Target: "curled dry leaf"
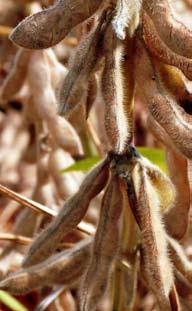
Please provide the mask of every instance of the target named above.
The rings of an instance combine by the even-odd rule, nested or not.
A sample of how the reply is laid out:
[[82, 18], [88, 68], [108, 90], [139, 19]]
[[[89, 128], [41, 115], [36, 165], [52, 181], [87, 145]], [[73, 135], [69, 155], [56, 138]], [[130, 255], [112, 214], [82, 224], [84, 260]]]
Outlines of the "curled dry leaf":
[[83, 279], [82, 284], [80, 288], [80, 310], [82, 311], [95, 310], [102, 297], [104, 296], [108, 283], [110, 277], [112, 266], [115, 260], [118, 251], [120, 232], [120, 218], [122, 210], [122, 196], [120, 186], [120, 179], [116, 176], [112, 176], [104, 196], [103, 201], [101, 208], [101, 212], [98, 226], [94, 240], [93, 247], [91, 252], [91, 256], [88, 268]]
[[75, 26], [84, 21], [94, 14], [101, 4], [103, 0], [87, 0], [86, 3], [82, 0], [58, 0], [54, 5], [49, 8], [28, 17], [19, 24], [13, 31], [10, 36], [10, 39], [15, 43], [25, 48], [32, 49], [44, 49], [55, 45], [65, 38], [65, 37]]
[[36, 238], [34, 242], [30, 248], [27, 256], [24, 262], [24, 266], [29, 266], [34, 264], [40, 262], [53, 252], [57, 247], [59, 243], [66, 234], [75, 229], [78, 224], [84, 216], [86, 212], [90, 202], [105, 186], [107, 182], [108, 176], [108, 171], [109, 159], [107, 158], [97, 166], [91, 170], [85, 178], [78, 191], [76, 194], [66, 201], [64, 205], [59, 214], [46, 229], [42, 231], [40, 235]]
[[17, 272], [10, 275], [2, 281], [0, 283], [0, 289], [6, 290], [15, 295], [22, 295], [28, 293], [34, 289], [43, 287], [47, 286], [58, 285], [67, 285], [69, 286], [79, 281], [85, 271], [92, 241], [91, 237], [76, 244], [75, 247], [69, 250], [63, 251], [51, 257], [39, 264], [35, 265], [32, 267], [23, 269]]

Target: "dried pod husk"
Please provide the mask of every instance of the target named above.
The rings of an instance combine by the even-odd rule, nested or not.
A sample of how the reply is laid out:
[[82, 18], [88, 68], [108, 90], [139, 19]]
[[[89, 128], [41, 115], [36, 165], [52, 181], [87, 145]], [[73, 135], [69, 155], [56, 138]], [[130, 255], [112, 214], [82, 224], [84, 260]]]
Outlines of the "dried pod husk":
[[180, 22], [175, 18], [171, 7], [168, 0], [154, 0], [150, 1], [146, 0], [143, 0], [143, 9], [145, 10], [152, 20], [157, 32], [161, 39], [171, 50], [178, 54], [187, 58], [192, 58], [192, 32], [187, 28]]
[[89, 238], [76, 244], [73, 248], [69, 250], [63, 251], [49, 258], [41, 263], [25, 269], [19, 271], [10, 275], [6, 278], [0, 282], [0, 289], [6, 290], [15, 295], [23, 295], [35, 289], [47, 286], [60, 285], [65, 285], [69, 286], [79, 281], [83, 274], [86, 268], [89, 255], [92, 242], [92, 238]]
[[75, 26], [84, 21], [94, 14], [101, 4], [103, 0], [87, 0], [86, 3], [82, 0], [59, 0], [52, 6], [44, 10], [33, 15], [28, 17], [19, 24], [11, 33], [10, 38], [13, 42], [25, 48], [32, 49], [44, 49], [55, 45], [61, 41]]
[[105, 124], [106, 132], [111, 149], [116, 153], [125, 151], [132, 139], [133, 131], [133, 100], [134, 90], [133, 67], [134, 40], [128, 38], [123, 42], [117, 38], [111, 27], [107, 30], [106, 37], [105, 48], [106, 52], [105, 65], [102, 78], [102, 91], [105, 104]]
[[107, 182], [108, 178], [108, 173], [109, 159], [107, 158], [99, 164], [88, 173], [76, 194], [66, 201], [64, 205], [56, 218], [45, 228], [35, 240], [30, 248], [27, 256], [24, 262], [24, 266], [29, 266], [42, 261], [56, 249], [59, 243], [66, 234], [75, 229], [78, 224], [84, 216], [88, 208], [90, 202], [105, 186]]
[[6, 100], [6, 101], [12, 98], [15, 94], [19, 92], [23, 85], [27, 75], [28, 68], [28, 64], [30, 60], [31, 55], [31, 51], [24, 49], [20, 48], [17, 53], [15, 58], [14, 61], [13, 67], [8, 75], [4, 81], [0, 91], [0, 96], [2, 100]]
[[121, 214], [122, 210], [123, 202], [120, 186], [120, 179], [116, 176], [112, 176], [111, 180], [106, 190], [103, 200], [99, 222], [96, 234], [94, 240], [94, 242], [88, 269], [87, 270], [84, 277], [83, 276], [82, 284], [80, 288], [80, 310], [82, 311], [95, 310], [102, 297], [103, 297], [107, 288], [108, 282], [110, 277], [112, 266], [116, 258], [118, 251], [119, 245], [120, 229], [120, 225], [119, 221]]
[[[162, 217], [160, 211], [160, 207], [159, 196], [155, 188], [148, 177], [144, 168], [137, 162], [133, 164], [131, 182], [128, 182], [128, 194], [131, 191], [135, 191], [135, 197], [136, 201], [130, 201], [134, 215], [141, 231], [142, 244], [141, 245], [141, 255], [147, 279], [149, 283], [149, 287], [155, 295], [158, 303], [159, 309], [163, 311], [171, 311], [170, 295], [172, 291], [174, 283], [171, 263], [168, 255], [166, 233], [162, 221]], [[133, 189], [129, 189], [132, 184]]]
[[169, 148], [166, 148], [166, 158], [169, 170], [169, 172], [172, 182], [175, 186], [176, 190], [176, 198], [175, 203], [172, 208], [164, 216], [165, 220], [166, 228], [169, 234], [173, 237], [177, 239], [182, 239], [185, 234], [187, 230], [188, 226], [188, 222], [190, 203], [190, 186], [188, 178], [188, 166], [187, 159], [180, 154]]
[[112, 22], [114, 30], [116, 34], [119, 39], [124, 40], [126, 36], [127, 31], [131, 37], [134, 33], [139, 24], [140, 18], [140, 13], [142, 1], [140, 0], [135, 0], [134, 2], [127, 0], [118, 0], [117, 3], [116, 14]]
[[100, 62], [100, 58], [102, 58], [102, 48], [104, 36], [105, 31], [109, 21], [109, 17], [106, 22], [106, 16], [107, 12], [103, 11], [101, 15], [98, 18], [98, 24], [87, 35], [82, 41], [79, 46], [73, 58], [73, 62], [72, 66], [62, 84], [60, 88], [59, 101], [59, 113], [66, 115], [70, 114], [76, 108], [80, 101], [85, 91], [85, 86], [87, 86], [87, 83], [92, 76], [96, 70]]
[[187, 157], [190, 158], [192, 157], [192, 138], [190, 120], [190, 116], [186, 114], [184, 110], [177, 104], [173, 98], [166, 93], [157, 72], [152, 64], [151, 60], [143, 43], [138, 40], [137, 43], [137, 54], [135, 62], [135, 76], [137, 83], [137, 90], [143, 102], [147, 105], [150, 112], [156, 121], [163, 127], [173, 143], [178, 150]]
[[177, 54], [168, 47], [161, 39], [158, 34], [152, 21], [148, 15], [144, 12], [143, 13], [142, 17], [143, 23], [143, 28], [144, 38], [147, 45], [151, 53], [166, 64], [174, 66], [180, 69], [186, 77], [190, 80], [192, 80], [192, 59], [187, 58], [183, 56], [181, 56]]

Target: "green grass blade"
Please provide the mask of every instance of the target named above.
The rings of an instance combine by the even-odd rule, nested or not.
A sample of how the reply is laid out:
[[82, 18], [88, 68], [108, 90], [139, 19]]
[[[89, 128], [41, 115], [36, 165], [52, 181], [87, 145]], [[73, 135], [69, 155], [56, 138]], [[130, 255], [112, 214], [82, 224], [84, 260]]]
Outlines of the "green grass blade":
[[138, 147], [137, 149], [140, 153], [154, 164], [158, 166], [159, 168], [165, 172], [167, 172], [167, 166], [165, 161], [165, 157], [164, 150], [162, 149], [156, 148]]
[[[165, 160], [164, 151], [161, 149], [156, 148], [138, 147], [137, 149], [142, 155], [148, 159], [154, 164], [156, 165], [165, 172], [167, 172], [167, 168]], [[77, 171], [85, 172], [89, 170], [101, 160], [99, 157], [91, 157], [78, 161], [74, 164], [60, 171], [62, 173], [72, 172]]]
[[23, 305], [15, 298], [8, 293], [2, 290], [0, 290], [0, 302], [2, 303], [9, 308], [14, 311], [28, 311], [28, 309]]
[[60, 172], [63, 173], [71, 172], [76, 171], [88, 171], [90, 169], [101, 160], [99, 157], [95, 156], [94, 157], [90, 157], [79, 161], [75, 162], [76, 163], [72, 165], [67, 168], [61, 170]]

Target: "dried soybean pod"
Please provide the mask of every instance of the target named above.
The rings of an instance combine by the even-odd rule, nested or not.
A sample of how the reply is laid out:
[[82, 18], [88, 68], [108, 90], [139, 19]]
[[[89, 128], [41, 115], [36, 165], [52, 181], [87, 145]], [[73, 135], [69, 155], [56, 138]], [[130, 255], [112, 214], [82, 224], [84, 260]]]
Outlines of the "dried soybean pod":
[[190, 186], [188, 178], [188, 168], [187, 159], [183, 156], [170, 148], [166, 148], [166, 158], [169, 170], [169, 172], [172, 182], [175, 186], [176, 190], [176, 198], [175, 203], [171, 209], [166, 213], [164, 217], [167, 231], [173, 237], [177, 239], [182, 239], [185, 234], [187, 230], [188, 226], [188, 222], [190, 203]]
[[149, 112], [147, 116], [147, 126], [148, 128], [159, 142], [160, 142], [164, 145], [172, 148], [173, 150], [176, 149], [173, 143], [170, 139], [168, 135], [164, 129], [153, 117], [150, 112]]
[[132, 175], [132, 182], [135, 189], [136, 197], [135, 208], [132, 209], [141, 231], [142, 244], [141, 247], [141, 253], [142, 259], [148, 280], [150, 289], [154, 292], [158, 303], [159, 309], [163, 311], [171, 311], [169, 296], [172, 290], [174, 283], [171, 263], [168, 256], [166, 233], [162, 221], [160, 210], [158, 194], [149, 179], [143, 167], [138, 163], [136, 163], [133, 168]]
[[104, 33], [109, 21], [105, 21], [107, 12], [104, 10], [99, 18], [98, 24], [94, 28], [81, 42], [74, 56], [74, 60], [72, 66], [62, 84], [60, 89], [59, 100], [60, 105], [59, 109], [59, 113], [67, 115], [74, 110], [76, 106], [80, 103], [80, 100], [83, 95], [85, 88], [85, 86], [93, 74], [97, 67], [99, 61], [102, 54], [102, 46]]
[[72, 249], [60, 252], [60, 253], [52, 256], [46, 260], [41, 263], [14, 273], [10, 275], [6, 278], [0, 282], [0, 289], [6, 290], [15, 295], [22, 295], [28, 293], [34, 289], [39, 288], [46, 286], [59, 285], [65, 285], [69, 286], [74, 283], [78, 282], [82, 276], [86, 268], [92, 242], [92, 238], [89, 238], [76, 244]]
[[168, 47], [176, 53], [187, 58], [192, 58], [192, 32], [174, 17], [173, 13], [168, 0], [154, 0], [150, 1], [146, 0], [143, 0], [143, 8], [151, 18], [153, 22], [157, 32], [161, 39]]
[[20, 48], [17, 53], [15, 58], [14, 61], [13, 67], [8, 75], [4, 81], [2, 86], [0, 95], [3, 100], [8, 100], [12, 97], [17, 93], [19, 92], [24, 83], [25, 77], [26, 79], [28, 69], [28, 65], [31, 55], [31, 51], [24, 49]]
[[70, 125], [68, 121], [62, 118], [57, 115], [57, 110], [56, 99], [53, 87], [51, 81], [52, 76], [46, 53], [43, 51], [33, 51], [31, 59], [29, 66], [28, 77], [29, 86], [33, 91], [33, 102], [37, 112], [40, 118], [46, 121], [49, 130], [55, 143], [69, 152], [73, 155], [82, 155], [83, 151], [81, 143], [79, 138], [74, 128]]
[[190, 282], [192, 282], [192, 263], [187, 257], [182, 247], [177, 241], [172, 238], [168, 236], [167, 237], [169, 248], [171, 255], [172, 261], [177, 270], [182, 273], [185, 278]]
[[121, 152], [125, 151], [128, 145], [132, 141], [133, 129], [132, 119], [133, 115], [133, 95], [134, 91], [133, 68], [133, 39], [128, 39], [124, 42], [123, 42], [116, 38], [117, 37], [110, 27], [106, 34], [106, 55], [105, 66], [102, 78], [102, 91], [105, 104], [105, 126], [108, 139], [111, 149], [115, 152]]
[[88, 84], [88, 88], [86, 102], [85, 110], [86, 114], [86, 120], [89, 116], [89, 114], [94, 103], [97, 97], [98, 91], [98, 80], [96, 74], [93, 74], [90, 79]]
[[103, 0], [87, 0], [86, 2], [83, 0], [59, 0], [52, 6], [44, 10], [26, 18], [11, 32], [10, 39], [16, 44], [29, 49], [44, 49], [55, 45], [61, 41], [75, 26], [84, 21], [94, 14], [101, 4]]
[[82, 285], [80, 287], [80, 311], [96, 310], [95, 309], [103, 296], [106, 290], [111, 272], [112, 265], [115, 261], [119, 246], [120, 224], [119, 222], [122, 210], [123, 202], [120, 186], [120, 179], [116, 176], [112, 176], [104, 196], [101, 211], [99, 222], [96, 234], [94, 240], [93, 247], [90, 260], [88, 269], [85, 274], [82, 281]]
[[149, 16], [144, 12], [143, 13], [142, 19], [143, 21], [143, 28], [144, 38], [147, 45], [151, 53], [156, 57], [165, 63], [169, 65], [175, 66], [180, 69], [189, 80], [192, 80], [192, 60], [177, 54], [173, 51], [168, 48], [158, 35], [153, 23]]
[[192, 157], [192, 135], [191, 116], [186, 114], [182, 108], [175, 103], [174, 99], [170, 96], [164, 93], [164, 89], [161, 84], [161, 82], [148, 54], [144, 45], [140, 40], [137, 40], [137, 54], [135, 62], [135, 77], [137, 84], [137, 90], [140, 97], [146, 105], [154, 118], [165, 130], [166, 132], [178, 151], [179, 151], [187, 157], [190, 158]]
[[99, 164], [91, 170], [85, 178], [79, 189], [79, 190], [76, 194], [66, 201], [64, 205], [58, 215], [40, 234], [36, 239], [30, 248], [27, 256], [24, 262], [24, 266], [29, 266], [37, 263], [42, 261], [56, 249], [59, 243], [64, 236], [75, 228], [84, 216], [88, 208], [90, 202], [105, 186], [107, 182], [108, 178], [108, 174], [109, 158], [106, 158]]

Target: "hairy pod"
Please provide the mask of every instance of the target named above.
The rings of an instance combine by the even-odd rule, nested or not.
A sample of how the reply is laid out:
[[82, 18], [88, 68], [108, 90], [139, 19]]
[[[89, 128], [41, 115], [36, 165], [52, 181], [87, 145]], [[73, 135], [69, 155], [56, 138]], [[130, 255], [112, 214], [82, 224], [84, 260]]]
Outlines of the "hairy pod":
[[97, 230], [94, 241], [91, 257], [88, 268], [83, 279], [82, 284], [80, 288], [80, 310], [83, 311], [94, 310], [101, 299], [103, 297], [107, 287], [111, 271], [112, 265], [116, 257], [118, 251], [120, 230], [119, 225], [119, 220], [121, 215], [123, 203], [122, 200], [122, 196], [120, 186], [120, 179], [116, 176], [112, 176], [111, 180], [106, 190], [103, 200], [99, 222]]
[[127, 31], [131, 37], [132, 36], [133, 36], [138, 25], [140, 20], [140, 13], [142, 2], [142, 0], [128, 1], [130, 0], [118, 0], [117, 3], [116, 14], [112, 22], [114, 30], [116, 34], [119, 39], [124, 40], [126, 36]]
[[23, 295], [35, 289], [47, 286], [60, 285], [65, 285], [69, 286], [79, 281], [85, 269], [86, 269], [87, 261], [89, 255], [92, 242], [92, 238], [89, 238], [76, 244], [73, 248], [69, 250], [63, 251], [49, 258], [41, 263], [29, 268], [23, 269], [22, 270], [12, 274], [0, 282], [0, 289], [6, 290], [15, 295]]
[[168, 243], [172, 259], [172, 261], [177, 270], [190, 282], [192, 282], [192, 263], [187, 257], [182, 247], [177, 241], [172, 238], [168, 236], [167, 237]]
[[19, 24], [11, 33], [10, 38], [13, 42], [25, 48], [32, 49], [44, 49], [55, 45], [65, 38], [65, 37], [75, 26], [84, 21], [94, 14], [101, 4], [103, 0], [87, 0], [86, 3], [82, 0], [59, 0], [52, 6], [44, 10], [33, 15], [28, 17]]
[[173, 51], [168, 48], [158, 35], [158, 34], [154, 26], [152, 21], [148, 15], [144, 12], [143, 13], [143, 28], [144, 38], [147, 45], [149, 49], [152, 54], [153, 55], [166, 64], [174, 66], [181, 70], [186, 77], [190, 80], [192, 80], [192, 60], [177, 54]]
[[[144, 267], [149, 284], [150, 289], [153, 291], [157, 299], [160, 310], [165, 311], [171, 311], [170, 295], [172, 291], [174, 283], [171, 263], [168, 257], [166, 234], [162, 222], [162, 218], [160, 212], [160, 204], [158, 194], [155, 189], [141, 164], [138, 163], [134, 165], [132, 173], [132, 180], [135, 191], [136, 199], [135, 205], [132, 209], [141, 231], [142, 243], [141, 254]], [[128, 188], [130, 187], [128, 182]]]
[[128, 39], [124, 42], [120, 41], [116, 36], [112, 30], [112, 28], [109, 28], [106, 34], [106, 54], [105, 65], [102, 78], [102, 91], [105, 104], [105, 125], [107, 137], [111, 148], [114, 152], [124, 152], [132, 139], [133, 131], [132, 117], [133, 119], [133, 98], [134, 88], [132, 54], [133, 56], [133, 41]]
[[184, 111], [174, 100], [174, 99], [165, 92], [160, 79], [143, 44], [138, 39], [137, 44], [137, 54], [135, 66], [135, 70], [137, 85], [137, 89], [143, 101], [148, 107], [149, 110], [156, 121], [163, 127], [173, 143], [178, 150], [187, 157], [191, 159], [192, 153], [192, 143], [191, 126], [190, 122], [191, 118]]
[[66, 201], [59, 214], [51, 223], [46, 229], [41, 232], [30, 248], [27, 256], [24, 262], [24, 266], [29, 266], [37, 263], [42, 261], [49, 255], [55, 251], [59, 243], [66, 234], [75, 229], [78, 224], [82, 219], [86, 212], [90, 202], [105, 186], [107, 182], [108, 178], [108, 169], [109, 161], [107, 157], [105, 160], [101, 162], [98, 166], [92, 169], [85, 178], [79, 189], [79, 190], [76, 194]]
[[108, 24], [109, 19], [105, 21], [107, 12], [104, 10], [99, 18], [98, 23], [90, 33], [83, 39], [78, 48], [74, 56], [74, 60], [72, 66], [62, 84], [60, 89], [59, 100], [60, 105], [59, 109], [59, 113], [66, 115], [72, 112], [77, 106], [80, 102], [85, 90], [85, 86], [90, 79], [94, 73], [96, 69], [102, 55], [102, 48], [104, 36], [105, 31]]
[[147, 13], [150, 17], [161, 39], [168, 47], [170, 49], [175, 52], [175, 53], [187, 58], [192, 58], [192, 32], [188, 29], [180, 22], [175, 18], [168, 0], [154, 0], [150, 1], [146, 0], [143, 0], [143, 8]]

